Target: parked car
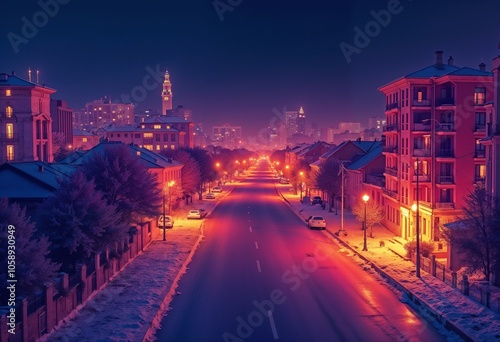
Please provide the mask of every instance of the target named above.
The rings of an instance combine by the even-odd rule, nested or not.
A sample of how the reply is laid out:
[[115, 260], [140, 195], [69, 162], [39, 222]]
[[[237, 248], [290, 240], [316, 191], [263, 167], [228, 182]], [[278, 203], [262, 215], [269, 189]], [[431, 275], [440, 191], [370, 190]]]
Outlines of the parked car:
[[213, 193], [218, 193], [222, 192], [222, 188], [219, 186], [215, 186], [212, 190]]
[[194, 210], [190, 210], [187, 216], [187, 219], [201, 219], [202, 217], [200, 210], [196, 209], [192, 209]]
[[281, 184], [289, 184], [290, 183], [288, 179], [284, 178], [281, 178], [280, 181]]
[[211, 193], [207, 193], [205, 197], [207, 199], [215, 199], [215, 194], [210, 192]]
[[[168, 215], [165, 215], [165, 218], [162, 214], [158, 219], [158, 227], [163, 227], [165, 226], [165, 228], [172, 228], [174, 224], [174, 221], [172, 217]], [[165, 221], [165, 225], [164, 224]]]
[[321, 197], [319, 196], [314, 196], [311, 203], [312, 205], [319, 204], [321, 205], [322, 203], [323, 202]]
[[317, 228], [326, 229], [326, 220], [321, 216], [313, 216], [307, 220], [308, 226], [311, 228]]

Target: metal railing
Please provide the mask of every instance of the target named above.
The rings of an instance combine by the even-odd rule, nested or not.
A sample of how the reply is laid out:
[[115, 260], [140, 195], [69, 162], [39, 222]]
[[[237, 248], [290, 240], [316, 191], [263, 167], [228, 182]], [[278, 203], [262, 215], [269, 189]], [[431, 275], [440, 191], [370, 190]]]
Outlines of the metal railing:
[[452, 184], [454, 181], [454, 177], [452, 176], [447, 175], [443, 176], [439, 176], [438, 178], [438, 182], [441, 183], [448, 183]]
[[398, 170], [394, 168], [388, 168], [386, 166], [385, 170], [385, 173], [390, 175], [398, 177], [397, 176]]
[[443, 98], [439, 98], [435, 100], [435, 102], [436, 106], [453, 105], [455, 105], [455, 99], [452, 97], [445, 97]]
[[431, 154], [431, 150], [429, 149], [420, 149], [416, 148], [414, 149], [413, 150], [413, 156], [418, 157], [429, 157]]
[[413, 106], [430, 106], [431, 104], [431, 100], [427, 99], [424, 99], [419, 101], [418, 99], [414, 99], [413, 102]]

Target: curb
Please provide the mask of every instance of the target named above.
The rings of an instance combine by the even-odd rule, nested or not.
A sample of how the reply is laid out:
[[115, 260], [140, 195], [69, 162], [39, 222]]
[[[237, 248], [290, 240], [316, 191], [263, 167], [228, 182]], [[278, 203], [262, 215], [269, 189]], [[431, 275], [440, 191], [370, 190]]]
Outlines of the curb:
[[157, 311], [144, 336], [142, 339], [143, 342], [147, 342], [154, 341], [154, 335], [161, 325], [161, 321], [168, 311], [169, 304], [170, 304], [176, 294], [176, 290], [178, 286], [178, 283], [182, 276], [186, 273], [188, 264], [192, 261], [192, 259], [200, 244], [204, 236], [204, 232], [203, 228], [204, 224], [204, 220], [200, 226], [200, 235], [195, 243], [192, 248], [190, 253], [181, 267], [179, 271], [173, 281], [170, 289], [167, 294], [162, 301], [158, 310]]

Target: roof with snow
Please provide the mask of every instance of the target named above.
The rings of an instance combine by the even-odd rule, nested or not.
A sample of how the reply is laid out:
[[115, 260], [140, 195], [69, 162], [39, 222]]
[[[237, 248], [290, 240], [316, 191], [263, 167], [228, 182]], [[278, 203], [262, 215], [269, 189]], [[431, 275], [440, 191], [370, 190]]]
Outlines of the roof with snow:
[[41, 199], [46, 198], [52, 194], [59, 186], [57, 179], [68, 177], [77, 169], [72, 165], [60, 163], [49, 163], [37, 161], [31, 161], [29, 162], [13, 162], [0, 165], [0, 197], [15, 198], [28, 198]]
[[44, 88], [46, 89], [55, 91], [54, 89], [41, 85], [27, 81], [19, 77], [14, 74], [0, 73], [0, 87], [2, 86], [6, 86], [33, 87], [37, 87]]
[[343, 148], [348, 144], [353, 144], [364, 152], [366, 153], [378, 145], [382, 145], [380, 141], [359, 141], [357, 140], [353, 141], [351, 140], [347, 140], [349, 141], [345, 141], [338, 145], [334, 147], [330, 150], [321, 156], [321, 159], [326, 159], [328, 158]]
[[190, 121], [188, 121], [184, 120], [184, 118], [173, 116], [163, 116], [159, 117], [155, 117], [149, 118], [145, 120], [142, 122], [140, 123], [158, 123], [158, 122], [167, 124], [172, 123], [190, 123]]
[[136, 145], [124, 144], [120, 142], [104, 142], [95, 146], [91, 149], [87, 151], [82, 151], [82, 155], [75, 155], [73, 154], [64, 159], [74, 165], [83, 165], [90, 158], [97, 153], [103, 154], [106, 148], [111, 147], [124, 146], [128, 147], [131, 152], [139, 157], [143, 164], [148, 168], [165, 168], [182, 166], [182, 163], [151, 151], [145, 148], [142, 148]]
[[360, 156], [347, 166], [346, 169], [351, 170], [358, 170], [364, 167], [370, 163], [374, 160], [379, 156], [382, 155], [382, 146], [380, 142], [377, 143], [380, 143], [374, 146], [366, 153]]
[[79, 129], [73, 129], [73, 136], [98, 136], [95, 134], [94, 133]]

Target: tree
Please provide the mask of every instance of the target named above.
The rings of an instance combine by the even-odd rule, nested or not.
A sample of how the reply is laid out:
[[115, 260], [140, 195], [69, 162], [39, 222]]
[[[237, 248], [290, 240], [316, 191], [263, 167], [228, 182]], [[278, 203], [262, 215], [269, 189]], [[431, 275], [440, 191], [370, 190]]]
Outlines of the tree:
[[[302, 159], [297, 159], [291, 167], [289, 173], [289, 179], [294, 189], [294, 193], [297, 194], [297, 188], [302, 187], [302, 183], [307, 183], [310, 176], [311, 167], [306, 161]], [[301, 174], [302, 171], [302, 176]]]
[[75, 271], [77, 263], [82, 263], [94, 254], [103, 250], [108, 246], [115, 242], [123, 241], [129, 226], [119, 222], [120, 218], [115, 205], [108, 205], [101, 192], [96, 191], [94, 183], [87, 180], [85, 176], [80, 170], [67, 178], [59, 180], [59, 188], [54, 194], [41, 204], [37, 210], [37, 225], [42, 232], [47, 235], [51, 243], [50, 254], [51, 259], [62, 264], [62, 269], [66, 272]]
[[339, 194], [341, 189], [341, 176], [339, 172], [340, 171], [341, 163], [337, 159], [331, 158], [323, 162], [319, 166], [319, 170], [315, 176], [316, 187], [321, 190], [325, 192], [329, 195], [330, 200], [329, 211], [331, 212], [334, 204], [334, 200], [335, 196]]
[[96, 185], [96, 189], [102, 192], [108, 204], [116, 206], [121, 216], [120, 222], [126, 225], [142, 222], [142, 217], [155, 217], [161, 215], [162, 195], [162, 190], [159, 186], [156, 176], [149, 172], [138, 156], [129, 149], [127, 145], [119, 144], [113, 144], [105, 147], [104, 152], [95, 154], [90, 157], [83, 166], [83, 170], [89, 180], [93, 179]]
[[[7, 287], [8, 271], [8, 261], [12, 259], [13, 252], [15, 252], [15, 270], [14, 279], [18, 280], [16, 284], [16, 295], [20, 296], [24, 295], [27, 296], [33, 293], [46, 282], [50, 281], [55, 277], [60, 265], [53, 262], [48, 257], [50, 245], [47, 236], [42, 236], [36, 237], [37, 234], [34, 223], [30, 222], [25, 213], [25, 208], [21, 209], [18, 204], [9, 204], [7, 199], [4, 198], [0, 200], [0, 242], [0, 263], [4, 266], [0, 268], [0, 276], [2, 289], [0, 299], [2, 303], [7, 303], [6, 291]], [[16, 249], [8, 248], [12, 245]], [[9, 235], [15, 237], [9, 239]], [[11, 257], [9, 260], [9, 250]], [[8, 241], [14, 241], [12, 244]]]
[[[215, 168], [214, 162], [212, 156], [206, 151], [198, 147], [187, 150], [190, 154], [197, 162], [200, 170], [201, 182], [203, 184], [207, 182], [211, 182], [216, 179], [217, 172]], [[202, 185], [200, 185], [199, 193], [199, 197], [201, 200], [202, 192]]]
[[[383, 220], [385, 216], [385, 212], [383, 207], [374, 201], [369, 200], [366, 204], [366, 229], [370, 229], [370, 237], [373, 237], [373, 226], [379, 223]], [[356, 216], [357, 220], [364, 223], [365, 217], [365, 203], [361, 200], [356, 204], [353, 207], [352, 213]]]
[[447, 229], [443, 229], [443, 234], [450, 244], [452, 249], [457, 249], [464, 257], [462, 260], [467, 267], [470, 274], [481, 271], [485, 278], [489, 282], [498, 262], [497, 257], [500, 253], [500, 213], [498, 202], [486, 190], [484, 186], [478, 186], [464, 198], [465, 205], [462, 209], [463, 213], [459, 221], [449, 225]]
[[163, 150], [161, 154], [171, 158], [178, 161], [182, 163], [183, 165], [181, 173], [181, 182], [182, 192], [185, 196], [186, 204], [188, 204], [188, 200], [191, 195], [197, 192], [199, 188], [201, 183], [201, 179], [200, 170], [199, 166], [195, 159], [185, 150], [181, 149], [175, 150]]
[[53, 156], [55, 161], [59, 161], [65, 158], [70, 152], [70, 151], [66, 145], [66, 137], [64, 133], [60, 132], [53, 132], [52, 137], [52, 146]]

